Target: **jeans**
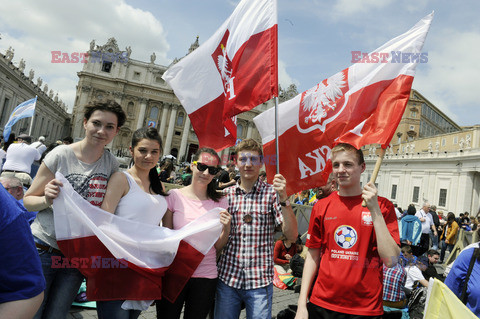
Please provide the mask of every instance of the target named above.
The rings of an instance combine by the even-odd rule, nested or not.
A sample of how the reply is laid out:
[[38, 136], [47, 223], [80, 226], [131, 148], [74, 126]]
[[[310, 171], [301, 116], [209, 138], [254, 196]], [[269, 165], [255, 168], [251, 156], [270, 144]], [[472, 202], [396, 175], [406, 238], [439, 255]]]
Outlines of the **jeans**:
[[44, 294], [44, 299], [38, 311], [34, 317], [34, 319], [39, 319], [43, 318], [48, 319], [65, 319], [70, 309], [72, 303], [77, 295], [79, 289], [84, 277], [77, 268], [52, 268], [52, 256], [63, 256], [56, 253], [52, 253], [36, 248], [39, 254], [46, 283], [46, 288]]
[[182, 308], [185, 303], [184, 319], [203, 319], [207, 317], [214, 304], [215, 293], [217, 284], [217, 279], [201, 278], [190, 278], [189, 280], [177, 298], [174, 303], [172, 303], [165, 299], [159, 300], [156, 303], [157, 318], [168, 319], [176, 319], [180, 318]]
[[433, 232], [430, 232], [430, 238], [432, 245], [432, 249], [437, 250], [438, 250], [438, 234], [436, 237]]
[[447, 242], [444, 241], [446, 240], [442, 240], [440, 244], [441, 248], [440, 261], [440, 263], [443, 263], [444, 261], [445, 253], [448, 248], [449, 253], [450, 252], [452, 252], [454, 245], [445, 243]]
[[137, 319], [142, 312], [139, 310], [125, 310], [121, 308], [122, 303], [123, 305], [124, 300], [115, 300], [111, 301], [96, 301], [97, 309], [97, 314], [99, 319]]
[[214, 317], [216, 319], [238, 319], [240, 314], [242, 301], [245, 302], [247, 319], [260, 319], [271, 318], [272, 308], [273, 284], [271, 283], [267, 286], [255, 289], [237, 289], [229, 286], [219, 280], [217, 286]]

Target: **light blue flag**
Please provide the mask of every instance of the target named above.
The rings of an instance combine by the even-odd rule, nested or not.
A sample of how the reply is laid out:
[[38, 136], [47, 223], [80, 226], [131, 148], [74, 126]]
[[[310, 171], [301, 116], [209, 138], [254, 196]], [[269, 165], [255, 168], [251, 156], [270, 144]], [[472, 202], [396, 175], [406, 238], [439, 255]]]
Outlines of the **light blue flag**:
[[37, 97], [26, 101], [18, 105], [13, 111], [5, 127], [3, 132], [4, 140], [7, 142], [11, 132], [11, 129], [15, 123], [21, 119], [33, 116], [35, 109]]

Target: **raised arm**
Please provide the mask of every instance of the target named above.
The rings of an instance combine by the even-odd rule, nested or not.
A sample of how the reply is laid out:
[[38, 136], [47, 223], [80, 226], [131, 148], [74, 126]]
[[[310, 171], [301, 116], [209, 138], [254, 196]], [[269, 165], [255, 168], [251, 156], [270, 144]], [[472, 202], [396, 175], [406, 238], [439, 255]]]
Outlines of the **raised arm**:
[[[298, 234], [298, 227], [296, 218], [291, 205], [286, 206], [282, 206], [282, 213], [284, 221], [282, 225], [282, 231], [288, 240], [295, 242], [297, 238]], [[288, 198], [286, 191], [286, 181], [284, 177], [280, 174], [276, 174], [273, 180], [273, 187], [277, 192], [280, 203], [285, 203]]]

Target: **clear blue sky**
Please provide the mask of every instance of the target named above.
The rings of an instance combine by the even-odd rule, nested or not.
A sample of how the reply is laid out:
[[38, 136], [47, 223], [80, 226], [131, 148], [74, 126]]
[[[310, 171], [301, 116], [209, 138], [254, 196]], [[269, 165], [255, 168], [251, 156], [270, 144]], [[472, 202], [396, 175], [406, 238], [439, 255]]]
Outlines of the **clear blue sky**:
[[[480, 50], [480, 2], [476, 0], [454, 1], [419, 0], [415, 1], [362, 0], [321, 1], [315, 0], [278, 0], [280, 83], [284, 86], [295, 82], [300, 92], [309, 89], [322, 80], [349, 66], [351, 62], [351, 51], [372, 51], [390, 39], [406, 31], [425, 15], [435, 10], [435, 16], [424, 49], [428, 54], [428, 63], [419, 65], [413, 86], [460, 125], [471, 125], [480, 123], [480, 106], [477, 95], [480, 78], [477, 55]], [[75, 95], [75, 89], [78, 79], [76, 73], [82, 69], [82, 64], [51, 64], [51, 51], [74, 52], [84, 52], [88, 50], [90, 41], [95, 38], [97, 44], [103, 45], [109, 37], [115, 37], [121, 49], [131, 45], [133, 59], [148, 61], [152, 52], [156, 52], [156, 63], [167, 65], [176, 57], [183, 57], [198, 34], [201, 44], [214, 32], [233, 11], [238, 1], [224, 0], [89, 0], [80, 1], [35, 0], [21, 0], [4, 2], [0, 14], [0, 50], [3, 54], [10, 45], [15, 48], [14, 62], [17, 66], [22, 57], [26, 62], [26, 75], [32, 67], [35, 71], [35, 79], [39, 76], [72, 108]]]

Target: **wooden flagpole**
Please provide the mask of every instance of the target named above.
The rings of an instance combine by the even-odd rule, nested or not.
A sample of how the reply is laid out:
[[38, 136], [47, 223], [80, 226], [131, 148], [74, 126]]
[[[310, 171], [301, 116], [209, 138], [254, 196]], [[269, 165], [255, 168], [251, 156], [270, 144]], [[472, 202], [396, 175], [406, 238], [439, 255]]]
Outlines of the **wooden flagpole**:
[[[370, 179], [370, 182], [374, 184], [378, 175], [386, 150], [386, 148], [381, 148], [380, 151], [380, 153], [374, 168], [372, 175]], [[365, 200], [363, 200], [362, 205], [362, 207], [366, 207], [367, 206]]]

